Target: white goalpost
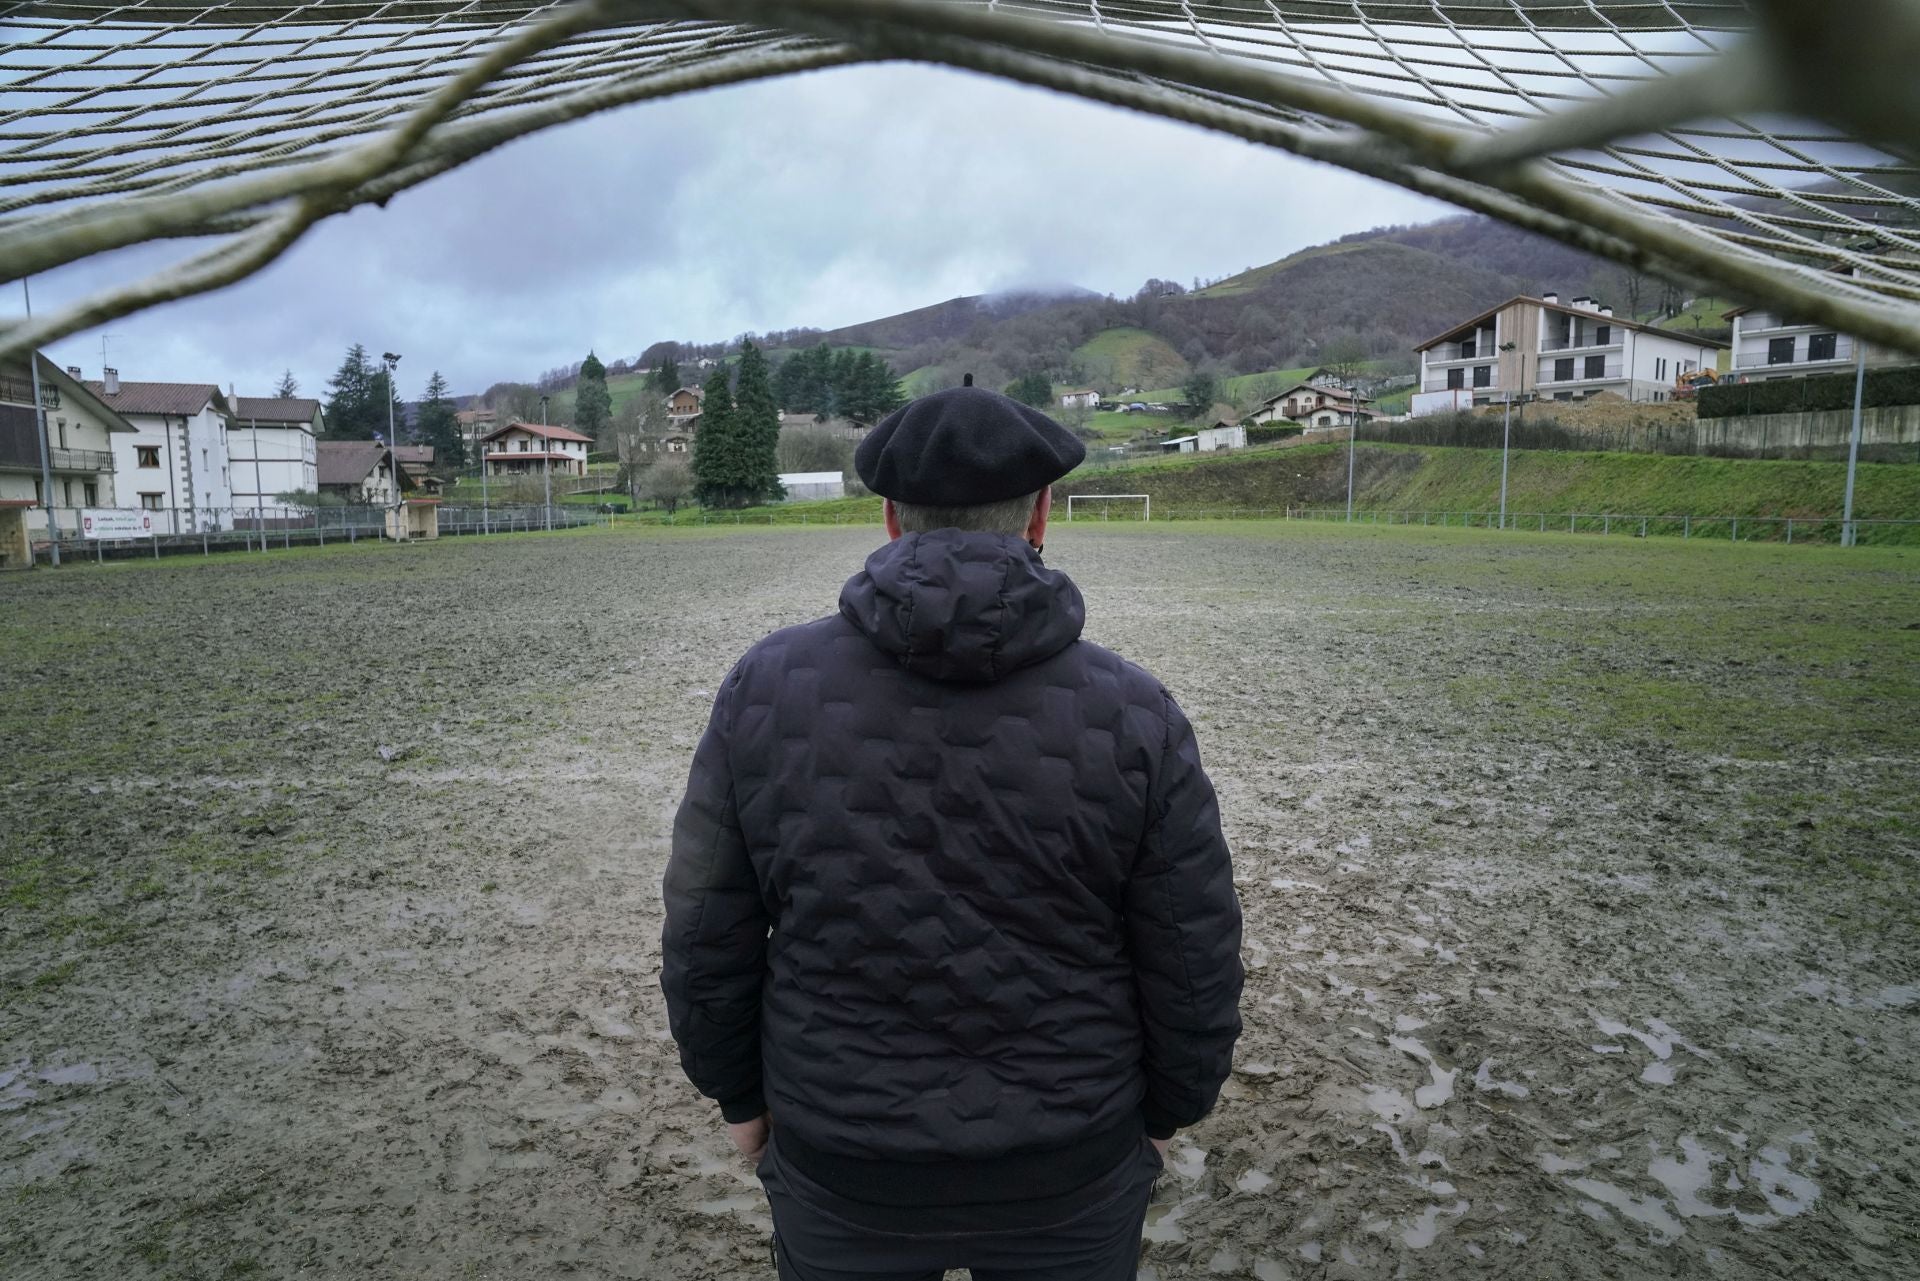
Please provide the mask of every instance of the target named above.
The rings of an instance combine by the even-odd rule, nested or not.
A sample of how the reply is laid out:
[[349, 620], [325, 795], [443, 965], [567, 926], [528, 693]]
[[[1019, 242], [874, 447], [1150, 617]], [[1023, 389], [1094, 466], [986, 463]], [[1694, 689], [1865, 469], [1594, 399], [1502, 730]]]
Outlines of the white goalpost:
[[[1150, 495], [1144, 494], [1076, 495], [1067, 496], [1067, 515], [1069, 522], [1075, 518], [1075, 503], [1110, 503], [1117, 500], [1136, 500], [1142, 502], [1141, 519], [1150, 522]], [[1109, 519], [1108, 513], [1111, 509], [1104, 506], [1099, 509], [1102, 519]]]

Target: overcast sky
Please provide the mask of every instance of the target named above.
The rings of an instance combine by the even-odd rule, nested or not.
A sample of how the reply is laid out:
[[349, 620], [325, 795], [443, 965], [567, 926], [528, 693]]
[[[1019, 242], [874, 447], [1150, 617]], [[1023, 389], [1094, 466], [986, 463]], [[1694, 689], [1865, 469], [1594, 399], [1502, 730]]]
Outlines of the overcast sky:
[[[260, 396], [290, 367], [305, 394], [319, 394], [351, 342], [402, 353], [400, 390], [411, 399], [436, 367], [461, 394], [580, 359], [592, 347], [603, 359], [630, 358], [656, 339], [719, 340], [747, 331], [847, 325], [961, 295], [1061, 282], [1126, 296], [1151, 275], [1180, 280], [1225, 275], [1354, 230], [1445, 216], [1448, 208], [1377, 182], [1169, 122], [949, 70], [890, 66], [832, 70], [620, 110], [522, 141], [392, 200], [327, 221], [260, 276], [211, 296], [175, 304], [109, 325], [109, 360], [127, 380], [212, 381]], [[135, 250], [36, 279], [37, 313], [178, 255], [181, 245]], [[102, 363], [99, 331], [55, 343], [49, 354], [95, 378]]]

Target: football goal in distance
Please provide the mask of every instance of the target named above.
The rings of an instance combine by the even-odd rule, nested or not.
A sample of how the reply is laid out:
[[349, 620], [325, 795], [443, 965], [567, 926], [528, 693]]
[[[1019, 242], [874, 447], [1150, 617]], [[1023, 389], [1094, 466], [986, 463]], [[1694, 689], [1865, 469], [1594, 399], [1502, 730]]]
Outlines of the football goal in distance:
[[[1071, 522], [1076, 516], [1075, 504], [1100, 504], [1095, 508], [1099, 513], [1101, 519], [1109, 519], [1110, 504], [1117, 502], [1140, 502], [1140, 519], [1150, 521], [1150, 496], [1145, 494], [1077, 495], [1067, 497], [1067, 518]], [[1123, 512], [1132, 508], [1122, 508]]]

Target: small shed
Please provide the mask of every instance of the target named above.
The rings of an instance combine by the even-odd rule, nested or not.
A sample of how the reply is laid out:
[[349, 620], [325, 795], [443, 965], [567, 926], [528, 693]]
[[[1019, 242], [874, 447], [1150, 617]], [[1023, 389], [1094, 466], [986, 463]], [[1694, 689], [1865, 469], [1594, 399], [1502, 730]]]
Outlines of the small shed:
[[441, 500], [437, 498], [410, 498], [396, 508], [388, 508], [386, 514], [386, 535], [396, 541], [433, 540], [438, 538], [438, 510]]
[[788, 501], [798, 501], [839, 498], [845, 497], [844, 473], [837, 471], [785, 473], [777, 477], [785, 489]]
[[31, 499], [0, 500], [0, 569], [32, 568], [33, 560], [25, 519], [26, 511], [36, 505]]
[[1160, 447], [1163, 452], [1171, 453], [1186, 452], [1197, 452], [1199, 445], [1199, 438], [1196, 434], [1170, 439], [1160, 442]]

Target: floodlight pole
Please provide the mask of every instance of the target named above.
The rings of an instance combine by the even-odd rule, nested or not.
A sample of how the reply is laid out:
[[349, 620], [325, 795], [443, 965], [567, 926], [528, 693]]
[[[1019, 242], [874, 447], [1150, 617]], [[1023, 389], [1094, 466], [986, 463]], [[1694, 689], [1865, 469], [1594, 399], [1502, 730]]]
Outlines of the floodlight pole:
[[1349, 437], [1349, 465], [1347, 489], [1347, 502], [1346, 519], [1349, 524], [1353, 519], [1355, 460], [1355, 446], [1357, 438], [1358, 418], [1356, 412], [1351, 419]]
[[[1508, 389], [1506, 399], [1505, 422], [1503, 430], [1503, 446], [1500, 497], [1500, 512], [1501, 528], [1506, 529], [1508, 493], [1508, 482], [1513, 396], [1513, 389]], [[1507, 342], [1499, 346], [1498, 350], [1503, 353], [1510, 352], [1516, 349], [1517, 343]]]
[[[47, 514], [51, 565], [57, 569], [61, 563], [57, 511], [54, 502], [46, 417], [38, 372], [38, 351], [30, 347], [27, 354], [32, 385], [42, 477], [43, 506]], [[24, 276], [21, 280], [25, 302], [27, 323], [31, 326], [32, 316], [29, 282]]]
[[1842, 536], [1842, 546], [1856, 545], [1857, 535], [1853, 519], [1855, 485], [1858, 457], [1862, 435], [1863, 402], [1866, 346], [1862, 340], [1856, 337], [1856, 384], [1845, 491]]
[[397, 454], [397, 439], [393, 406], [395, 398], [394, 375], [400, 354], [386, 352], [382, 357], [387, 373], [385, 389], [388, 409], [389, 427], [388, 440], [390, 469], [394, 486], [394, 542], [403, 541], [405, 531], [400, 466]]
[[[549, 533], [552, 528], [551, 471], [551, 438], [543, 434], [543, 472], [545, 484], [545, 528]], [[548, 397], [544, 394], [540, 397], [541, 411], [541, 424], [543, 428], [547, 425]]]

